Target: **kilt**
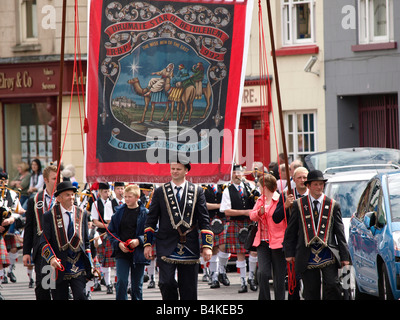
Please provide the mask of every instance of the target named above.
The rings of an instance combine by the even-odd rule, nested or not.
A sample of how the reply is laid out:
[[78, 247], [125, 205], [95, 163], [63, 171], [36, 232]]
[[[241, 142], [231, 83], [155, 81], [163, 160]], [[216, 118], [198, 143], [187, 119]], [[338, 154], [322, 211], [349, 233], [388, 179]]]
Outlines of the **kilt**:
[[11, 234], [7, 233], [4, 237], [4, 240], [6, 245], [7, 251], [9, 251], [14, 248], [21, 249], [23, 246], [23, 240], [21, 236], [16, 234]]
[[244, 244], [239, 242], [239, 231], [243, 228], [247, 228], [251, 222], [251, 219], [239, 220], [232, 220], [228, 219], [227, 223], [225, 224], [225, 228], [223, 234], [223, 239], [221, 239], [223, 242], [220, 241], [221, 244], [225, 244], [225, 253], [245, 253], [248, 251], [244, 248]]
[[8, 253], [7, 251], [5, 242], [3, 237], [1, 235], [0, 238], [0, 264], [2, 264], [3, 268], [8, 267], [10, 264]]
[[98, 246], [97, 250], [97, 254], [98, 260], [100, 263], [102, 267], [115, 267], [115, 260], [112, 256], [111, 258], [112, 252], [111, 242], [109, 240], [109, 235], [103, 235], [102, 237], [101, 235], [102, 244]]
[[224, 227], [224, 229], [221, 233], [217, 234], [214, 234], [214, 241], [213, 246], [215, 247], [221, 245], [219, 244], [224, 244], [224, 239], [226, 231], [225, 227], [227, 223], [227, 218], [225, 217], [221, 218], [220, 219]]

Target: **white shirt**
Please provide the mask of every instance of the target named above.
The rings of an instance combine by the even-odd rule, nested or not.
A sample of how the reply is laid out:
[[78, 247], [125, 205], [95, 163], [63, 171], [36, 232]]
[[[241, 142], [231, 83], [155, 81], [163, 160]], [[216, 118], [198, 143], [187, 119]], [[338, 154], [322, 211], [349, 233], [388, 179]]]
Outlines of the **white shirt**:
[[[112, 204], [110, 200], [108, 199], [105, 200], [101, 198], [100, 200], [102, 201], [104, 209], [104, 216], [103, 214], [104, 224], [107, 221], [111, 220], [113, 213]], [[99, 222], [103, 222], [99, 216], [98, 206], [97, 205], [97, 201], [96, 201], [92, 204], [91, 213], [92, 219], [95, 219], [101, 221]]]
[[[222, 196], [220, 208], [220, 212], [224, 212], [232, 208], [231, 205], [231, 201], [230, 196], [229, 189], [227, 186], [224, 191]], [[238, 191], [239, 193], [239, 185], [233, 184], [232, 182], [232, 184]], [[243, 190], [244, 190], [244, 185], [241, 181], [240, 185]]]
[[183, 192], [186, 186], [186, 181], [180, 185], [176, 185], [175, 183], [171, 181], [171, 184], [175, 197], [177, 197], [178, 190], [174, 187], [181, 187], [181, 189], [179, 191], [179, 195], [181, 200], [182, 200]]
[[[64, 227], [66, 236], [68, 233], [68, 227], [70, 220], [69, 221], [69, 216], [67, 213], [68, 209], [67, 211], [60, 203], [60, 207], [63, 219]], [[71, 220], [73, 224], [74, 222], [75, 212], [75, 208], [73, 206], [71, 211], [68, 212], [71, 212]], [[74, 234], [75, 232], [75, 226], [74, 228]]]
[[311, 195], [310, 193], [309, 195], [312, 207], [312, 211], [313, 211], [314, 205], [314, 201], [317, 200], [319, 203], [318, 211], [320, 214], [321, 210], [321, 209], [324, 198], [325, 195], [323, 194], [317, 199], [314, 199]]

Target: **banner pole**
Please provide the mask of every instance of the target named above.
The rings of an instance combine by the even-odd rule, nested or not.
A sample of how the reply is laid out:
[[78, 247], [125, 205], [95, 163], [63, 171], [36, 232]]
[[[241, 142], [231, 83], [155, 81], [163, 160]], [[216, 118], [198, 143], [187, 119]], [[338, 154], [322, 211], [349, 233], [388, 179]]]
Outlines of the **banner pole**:
[[[65, 40], [65, 36], [66, 14], [66, 4], [67, 0], [63, 0], [62, 17], [61, 43], [60, 58], [60, 64], [59, 87], [58, 105], [57, 112], [57, 148], [58, 166], [62, 165], [61, 164], [61, 136], [62, 114], [63, 86], [64, 62]], [[60, 182], [60, 170], [58, 170], [57, 182]]]
[[270, 2], [270, 0], [266, 0], [267, 6], [269, 24], [271, 48], [272, 52], [273, 65], [274, 69], [275, 83], [277, 98], [278, 107], [280, 123], [281, 134], [282, 144], [284, 156], [284, 161], [286, 170], [287, 180], [288, 194], [291, 194], [292, 192], [290, 181], [288, 160], [285, 131], [283, 116], [280, 90], [279, 77], [277, 65], [276, 56], [275, 44], [272, 17]]

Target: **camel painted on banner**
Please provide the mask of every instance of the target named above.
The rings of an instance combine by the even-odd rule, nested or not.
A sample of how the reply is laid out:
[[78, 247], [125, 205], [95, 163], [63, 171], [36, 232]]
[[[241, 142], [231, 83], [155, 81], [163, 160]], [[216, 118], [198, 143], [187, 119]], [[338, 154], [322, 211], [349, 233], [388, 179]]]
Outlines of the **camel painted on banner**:
[[[173, 120], [174, 106], [174, 101], [169, 100], [160, 102], [152, 101], [152, 95], [157, 94], [166, 94], [168, 97], [168, 93], [171, 88], [170, 79], [166, 77], [165, 88], [161, 93], [153, 93], [147, 94], [150, 92], [146, 88], [142, 88], [138, 78], [134, 78], [127, 81], [132, 87], [137, 94], [144, 97], [145, 105], [140, 123], [144, 122], [148, 107], [151, 103], [151, 113], [150, 117], [149, 122], [153, 122], [153, 116], [156, 104], [165, 104], [166, 108], [164, 114], [164, 115], [160, 121], [166, 121], [168, 112], [170, 112], [171, 120]], [[177, 120], [179, 124], [182, 124], [188, 112], [188, 122], [190, 125], [193, 109], [193, 103], [195, 99], [195, 87], [192, 85], [183, 90], [180, 100], [181, 101], [177, 101]], [[201, 119], [205, 118], [208, 112], [210, 107], [212, 91], [211, 86], [208, 82], [206, 87], [202, 88], [202, 93], [206, 100], [206, 107]]]

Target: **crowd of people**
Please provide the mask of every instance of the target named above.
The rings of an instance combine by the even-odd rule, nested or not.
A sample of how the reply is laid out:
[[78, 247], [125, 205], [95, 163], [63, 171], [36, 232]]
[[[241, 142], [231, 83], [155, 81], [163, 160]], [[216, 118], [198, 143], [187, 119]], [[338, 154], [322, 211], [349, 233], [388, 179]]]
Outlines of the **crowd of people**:
[[[203, 281], [207, 281], [211, 291], [230, 284], [227, 268], [228, 261], [235, 259], [240, 279], [238, 294], [245, 294], [248, 290], [257, 291], [260, 300], [271, 300], [269, 279], [273, 279], [274, 296], [276, 300], [299, 300], [300, 278], [304, 285], [303, 299], [341, 299], [341, 292], [337, 270], [350, 260], [338, 203], [323, 194], [325, 179], [320, 171], [308, 171], [300, 161], [293, 161], [286, 176], [285, 167], [273, 162], [268, 168], [256, 161], [248, 172], [240, 165], [233, 164], [231, 183], [221, 185], [212, 184], [198, 185], [189, 182], [185, 176], [190, 175], [191, 163], [180, 158], [178, 162], [170, 164], [171, 181], [160, 185], [119, 182], [103, 182], [87, 185], [80, 191], [74, 178], [73, 167], [64, 170], [63, 181], [57, 184], [58, 168], [52, 164], [42, 170], [40, 161], [33, 160], [31, 166], [19, 165], [17, 177], [9, 182], [7, 172], [0, 172], [1, 205], [3, 212], [0, 229], [0, 282], [16, 281], [13, 270], [19, 249], [23, 251], [23, 264], [27, 267], [30, 287], [34, 287], [37, 300], [64, 299], [90, 299], [91, 290], [100, 290], [104, 286], [107, 294], [115, 294], [117, 300], [143, 299], [143, 285], [145, 276], [149, 279], [148, 288], [159, 287], [163, 300], [196, 300], [199, 265], [203, 271]], [[53, 284], [43, 282], [43, 267], [50, 265], [56, 270]], [[324, 283], [321, 297], [321, 275]], [[285, 292], [289, 281], [289, 295]]]

